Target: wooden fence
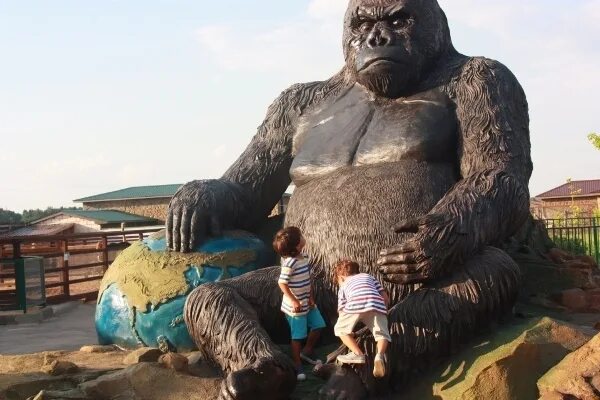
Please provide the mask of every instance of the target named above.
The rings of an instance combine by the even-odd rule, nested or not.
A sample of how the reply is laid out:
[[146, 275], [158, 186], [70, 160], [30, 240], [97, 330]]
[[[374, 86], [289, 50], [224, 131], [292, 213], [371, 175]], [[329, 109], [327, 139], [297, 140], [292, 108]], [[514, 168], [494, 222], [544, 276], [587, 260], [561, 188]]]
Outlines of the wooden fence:
[[17, 298], [16, 278], [15, 261], [25, 256], [35, 256], [43, 259], [45, 274], [45, 280], [46, 298], [48, 303], [59, 303], [76, 299], [94, 300], [97, 296], [99, 284], [106, 270], [119, 253], [133, 242], [144, 238], [160, 229], [150, 229], [120, 232], [106, 232], [27, 237], [13, 237], [5, 239], [0, 239], [0, 307], [8, 308]]

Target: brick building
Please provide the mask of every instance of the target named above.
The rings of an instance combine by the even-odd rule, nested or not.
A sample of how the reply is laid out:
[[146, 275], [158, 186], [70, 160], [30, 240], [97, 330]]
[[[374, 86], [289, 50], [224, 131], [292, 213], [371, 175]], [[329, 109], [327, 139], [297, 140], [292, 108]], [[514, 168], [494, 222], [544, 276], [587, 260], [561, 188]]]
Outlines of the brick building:
[[[82, 203], [84, 210], [113, 210], [154, 219], [164, 222], [167, 218], [168, 206], [172, 197], [182, 185], [180, 184], [174, 184], [172, 185], [165, 185], [133, 187], [74, 200], [77, 203]], [[274, 209], [272, 215], [284, 214], [291, 194], [285, 193], [278, 205]]]
[[[583, 217], [589, 217], [600, 211], [600, 179], [595, 180], [589, 180], [571, 181], [534, 197], [531, 201], [531, 209], [534, 216], [538, 218], [545, 219], [580, 216]], [[575, 215], [578, 210], [579, 214]]]
[[114, 210], [155, 219], [164, 222], [166, 219], [169, 203], [171, 198], [182, 185], [180, 184], [174, 184], [170, 185], [164, 185], [133, 187], [73, 200], [77, 203], [82, 203], [84, 210]]

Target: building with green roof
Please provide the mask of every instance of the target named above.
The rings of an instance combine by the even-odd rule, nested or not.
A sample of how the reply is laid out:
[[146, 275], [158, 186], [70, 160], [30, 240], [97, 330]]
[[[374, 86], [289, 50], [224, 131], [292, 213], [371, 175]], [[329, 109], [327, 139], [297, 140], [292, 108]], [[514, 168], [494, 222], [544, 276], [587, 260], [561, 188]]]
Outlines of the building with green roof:
[[148, 218], [160, 221], [164, 223], [168, 210], [168, 205], [172, 197], [183, 184], [170, 184], [168, 185], [137, 186], [81, 198], [74, 200], [77, 203], [82, 203], [84, 211], [105, 210], [111, 210]]

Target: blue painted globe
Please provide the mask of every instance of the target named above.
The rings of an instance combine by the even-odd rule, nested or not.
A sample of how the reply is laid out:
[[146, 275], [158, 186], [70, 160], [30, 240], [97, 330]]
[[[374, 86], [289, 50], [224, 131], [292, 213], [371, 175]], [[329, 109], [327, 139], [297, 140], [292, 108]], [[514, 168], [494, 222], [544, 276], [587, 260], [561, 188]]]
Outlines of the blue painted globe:
[[99, 343], [104, 345], [115, 344], [125, 348], [156, 347], [181, 352], [195, 350], [195, 345], [189, 334], [183, 318], [183, 307], [188, 294], [199, 285], [209, 282], [215, 282], [244, 274], [264, 266], [267, 255], [266, 246], [260, 239], [246, 232], [230, 232], [219, 238], [213, 238], [196, 248], [194, 252], [185, 254], [167, 251], [164, 231], [133, 244], [119, 255], [105, 274], [100, 288], [95, 318], [95, 322]]

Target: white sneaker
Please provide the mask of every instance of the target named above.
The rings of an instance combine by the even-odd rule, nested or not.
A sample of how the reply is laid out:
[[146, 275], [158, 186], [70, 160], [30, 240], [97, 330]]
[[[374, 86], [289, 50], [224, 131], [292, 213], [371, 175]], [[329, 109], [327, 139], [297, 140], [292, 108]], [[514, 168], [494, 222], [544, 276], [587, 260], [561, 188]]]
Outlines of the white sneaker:
[[386, 358], [384, 354], [380, 354], [378, 353], [375, 357], [374, 363], [373, 376], [376, 378], [382, 378], [385, 376], [386, 372]]
[[305, 381], [307, 377], [306, 378], [306, 374], [302, 371], [298, 371], [297, 376], [297, 381], [300, 382]]
[[339, 355], [337, 358], [338, 361], [344, 364], [365, 364], [366, 360], [365, 355], [360, 355], [353, 353], [355, 352], [351, 352], [345, 355]]

